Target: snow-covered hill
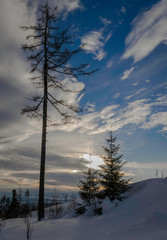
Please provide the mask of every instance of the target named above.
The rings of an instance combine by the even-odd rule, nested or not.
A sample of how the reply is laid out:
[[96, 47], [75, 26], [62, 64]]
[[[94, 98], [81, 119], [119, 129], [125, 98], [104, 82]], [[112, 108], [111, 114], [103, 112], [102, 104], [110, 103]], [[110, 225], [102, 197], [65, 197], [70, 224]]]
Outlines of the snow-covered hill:
[[[103, 205], [104, 213], [102, 216], [90, 217], [91, 216], [70, 217], [69, 215], [59, 219], [44, 220], [38, 223], [36, 217], [32, 218], [33, 225], [32, 240], [167, 240], [167, 178], [163, 179], [150, 179], [133, 184], [131, 189], [127, 194], [127, 198], [123, 201], [118, 203], [117, 207], [109, 202], [109, 200], [105, 200]], [[2, 239], [11, 240], [21, 240], [26, 239], [25, 234], [25, 226], [22, 219], [6, 220], [6, 224], [1, 234]]]

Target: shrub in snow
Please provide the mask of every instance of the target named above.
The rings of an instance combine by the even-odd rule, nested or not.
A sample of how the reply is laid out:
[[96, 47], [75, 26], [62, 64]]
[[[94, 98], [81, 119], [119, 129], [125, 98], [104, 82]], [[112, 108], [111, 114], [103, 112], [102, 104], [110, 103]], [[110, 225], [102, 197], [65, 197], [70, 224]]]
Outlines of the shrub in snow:
[[6, 222], [5, 220], [1, 219], [0, 220], [0, 233], [1, 233], [5, 226]]
[[25, 228], [26, 239], [29, 240], [31, 240], [32, 230], [33, 232], [33, 226], [30, 219], [29, 218], [25, 218], [24, 220]]
[[97, 207], [99, 208], [95, 208], [93, 213], [95, 214], [93, 215], [102, 215], [103, 214], [102, 207]]
[[70, 195], [69, 202], [68, 206], [67, 211], [75, 211], [75, 208], [77, 208], [77, 204], [78, 204], [76, 195], [73, 193]]
[[55, 205], [48, 208], [47, 211], [48, 218], [58, 218], [62, 216], [63, 214], [63, 209], [64, 211], [63, 204], [58, 202], [55, 204]]
[[44, 210], [46, 210], [46, 215], [47, 213], [48, 218], [58, 218], [62, 216], [64, 212], [63, 202], [62, 204], [61, 199], [59, 192], [56, 189], [52, 197], [51, 206]]
[[80, 204], [78, 204], [78, 205], [75, 209], [76, 216], [77, 215], [81, 215], [85, 213], [86, 211], [86, 207], [84, 205]]

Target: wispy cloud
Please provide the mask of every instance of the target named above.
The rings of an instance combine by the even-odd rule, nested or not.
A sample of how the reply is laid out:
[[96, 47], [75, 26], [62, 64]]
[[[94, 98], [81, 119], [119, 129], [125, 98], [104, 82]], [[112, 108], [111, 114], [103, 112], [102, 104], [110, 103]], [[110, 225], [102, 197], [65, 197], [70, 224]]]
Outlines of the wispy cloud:
[[116, 94], [115, 92], [114, 99], [115, 99], [119, 98], [120, 94], [118, 91]]
[[[160, 127], [160, 131], [166, 132], [167, 123], [166, 122], [167, 112], [164, 110], [167, 105], [167, 96], [162, 96], [154, 99], [155, 100], [147, 99], [142, 99], [133, 101], [128, 103], [125, 107], [120, 109], [118, 105], [110, 105], [106, 107], [102, 110], [98, 112], [96, 111], [82, 115], [82, 120], [76, 125], [71, 125], [71, 127], [63, 127], [62, 130], [67, 131], [71, 131], [78, 130], [83, 133], [84, 132], [90, 134], [98, 134], [107, 132], [111, 130], [113, 131], [117, 131], [126, 127], [126, 131], [128, 130], [129, 134], [132, 130], [139, 128], [145, 129], [149, 129], [154, 128], [158, 126]], [[159, 110], [161, 105], [161, 111]], [[155, 111], [159, 111], [156, 114]]]
[[126, 59], [130, 57], [133, 57], [135, 62], [141, 60], [145, 57], [152, 51], [160, 44], [163, 43], [163, 44], [167, 44], [167, 13], [166, 15], [167, 9], [167, 2], [166, 0], [162, 0], [152, 6], [152, 8], [147, 11], [141, 13], [133, 20], [132, 25], [132, 30], [126, 39], [126, 47], [127, 45], [125, 52], [121, 58]]
[[135, 96], [140, 94], [146, 90], [148, 88], [142, 88], [138, 90], [132, 94], [126, 97], [125, 96], [125, 100], [128, 100]]
[[82, 44], [85, 44], [84, 49], [87, 53], [91, 53], [95, 55], [95, 59], [99, 60], [100, 61], [106, 56], [106, 52], [104, 50], [104, 41], [103, 30], [101, 29], [98, 31], [92, 31], [83, 36], [81, 40]]
[[[35, 170], [39, 169], [39, 157], [40, 155], [39, 150], [36, 154], [35, 149], [40, 149], [41, 127], [41, 123], [35, 119], [31, 119], [31, 121], [23, 116], [20, 116], [21, 109], [25, 106], [25, 102], [27, 103], [26, 97], [30, 97], [37, 91], [31, 84], [29, 80], [28, 65], [21, 53], [20, 45], [25, 42], [26, 33], [19, 28], [20, 25], [25, 25], [27, 26], [36, 24], [36, 12], [37, 6], [34, 4], [38, 1], [34, 1], [33, 5], [34, 6], [28, 6], [25, 1], [19, 0], [14, 1], [6, 0], [7, 1], [2, 1], [0, 11], [0, 29], [1, 33], [0, 40], [1, 41], [0, 48], [1, 55], [0, 62], [0, 77], [1, 81], [0, 96], [4, 100], [0, 102], [0, 129], [1, 133], [0, 140], [0, 150], [1, 154], [0, 161], [1, 168], [6, 174], [13, 170], [17, 171], [26, 169], [31, 170]], [[58, 99], [63, 99], [69, 104], [77, 104], [83, 96], [76, 93], [68, 93], [64, 95], [60, 90], [57, 94]], [[84, 88], [84, 84], [78, 82], [74, 77], [69, 79], [65, 79], [61, 82], [68, 88], [75, 91]], [[81, 1], [60, 1], [65, 3], [69, 11], [75, 10]], [[13, 188], [18, 184], [22, 178], [16, 178], [10, 176], [4, 185], [8, 183], [13, 184]], [[73, 158], [64, 164], [68, 167], [73, 165], [76, 170], [76, 167], [77, 160]], [[60, 152], [59, 151], [60, 156], [54, 156], [60, 164], [59, 167], [64, 167]], [[48, 109], [50, 114], [57, 120], [60, 118], [52, 110]], [[53, 166], [51, 155], [48, 161]], [[30, 179], [23, 182], [25, 184], [30, 183]], [[26, 152], [22, 153], [23, 148]], [[55, 149], [54, 145], [51, 149]], [[30, 147], [31, 149], [25, 150]], [[65, 140], [61, 140], [62, 143]], [[70, 145], [68, 140], [68, 145]]]
[[150, 129], [158, 126], [161, 126], [166, 125], [159, 131], [163, 132], [167, 132], [167, 124], [165, 124], [165, 122], [167, 118], [167, 112], [159, 112], [151, 115], [149, 120], [145, 123], [144, 123], [142, 127], [146, 129]]
[[[16, 143], [22, 138], [27, 137], [31, 135], [30, 131], [28, 131], [28, 126], [33, 125], [34, 121], [33, 120], [30, 124], [28, 120], [23, 120], [23, 118], [20, 118], [20, 113], [21, 109], [24, 105], [25, 99], [26, 96], [30, 96], [34, 91], [28, 79], [29, 75], [27, 71], [27, 64], [21, 53], [20, 44], [25, 41], [26, 33], [19, 28], [20, 25], [34, 25], [36, 22], [36, 5], [28, 6], [24, 1], [16, 0], [15, 2], [8, 0], [1, 2], [0, 15], [0, 28], [1, 34], [0, 38], [1, 42], [0, 49], [1, 54], [0, 63], [0, 73], [1, 83], [0, 94], [3, 99], [0, 104], [0, 111], [1, 119], [0, 117], [1, 140], [4, 142], [11, 143], [12, 141]], [[1, 144], [1, 148], [4, 146]], [[4, 14], [7, 12], [9, 14]]]
[[136, 67], [133, 67], [128, 70], [125, 70], [122, 77], [120, 78], [123, 80], [128, 79], [130, 75], [133, 71], [135, 68]]
[[131, 85], [133, 86], [137, 86], [138, 84], [138, 82], [136, 82]]
[[[155, 168], [153, 169], [159, 168], [160, 163], [158, 162], [154, 163], [146, 162], [142, 163], [136, 162], [127, 162], [126, 165], [126, 167], [135, 168], [144, 168], [142, 169]], [[163, 168], [166, 168], [167, 167], [167, 163], [166, 162], [162, 162], [161, 164]]]
[[120, 12], [126, 14], [126, 8], [123, 6], [122, 5]]
[[143, 180], [146, 179], [150, 178], [157, 177], [156, 170], [157, 168], [158, 172], [158, 177], [162, 177], [164, 175], [166, 176], [167, 163], [165, 162], [161, 162], [157, 161], [159, 162], [128, 162], [123, 166], [123, 170], [126, 172], [132, 173], [132, 181], [140, 181], [141, 179], [141, 175]]
[[146, 83], [150, 83], [150, 80], [148, 79], [145, 80]]
[[55, 2], [53, 3], [57, 5], [55, 6], [58, 6], [59, 11], [65, 11], [66, 13], [71, 12], [77, 9], [82, 9], [84, 8], [80, 0], [55, 0], [51, 2]]
[[[88, 53], [90, 53], [94, 55], [95, 56], [94, 59], [100, 61], [106, 57], [107, 56], [107, 52], [104, 49], [106, 43], [108, 42], [112, 35], [112, 31], [109, 28], [112, 23], [112, 20], [110, 19], [104, 18], [101, 16], [99, 16], [99, 18], [101, 22], [104, 26], [98, 30], [94, 30], [87, 33], [83, 36], [82, 35], [81, 42], [82, 44], [86, 44], [84, 46], [84, 50]], [[112, 66], [111, 65], [111, 60], [110, 63], [108, 67]]]
[[93, 58], [99, 61], [100, 61], [106, 57], [107, 53], [104, 49], [106, 43], [108, 42], [112, 35], [112, 34], [111, 30], [110, 32], [106, 31], [106, 25], [105, 27], [95, 31], [91, 31], [84, 35], [81, 39], [81, 43], [84, 44], [84, 50], [88, 53], [90, 53], [94, 55], [95, 57]]
[[111, 60], [109, 61], [108, 62], [106, 67], [108, 68], [111, 68], [113, 64], [113, 60]]
[[94, 112], [96, 107], [96, 105], [95, 104], [87, 103], [87, 111], [90, 112]]
[[104, 17], [99, 16], [100, 21], [105, 25], [103, 26], [107, 26], [112, 24], [112, 20], [108, 20], [107, 18], [102, 18]]

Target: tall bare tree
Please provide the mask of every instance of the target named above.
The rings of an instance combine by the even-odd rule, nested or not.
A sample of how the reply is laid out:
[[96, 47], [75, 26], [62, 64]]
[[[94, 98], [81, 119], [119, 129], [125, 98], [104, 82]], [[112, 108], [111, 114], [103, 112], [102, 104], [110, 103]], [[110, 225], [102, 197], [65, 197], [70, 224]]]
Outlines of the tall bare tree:
[[[45, 169], [46, 147], [46, 140], [47, 128], [51, 120], [48, 117], [48, 111], [49, 105], [55, 109], [61, 117], [61, 124], [65, 124], [71, 122], [72, 119], [77, 118], [77, 115], [80, 111], [80, 107], [78, 103], [74, 104], [69, 104], [63, 97], [62, 99], [56, 94], [60, 91], [63, 92], [64, 96], [68, 93], [74, 93], [78, 94], [84, 90], [81, 89], [74, 91], [65, 85], [61, 75], [66, 75], [70, 78], [77, 78], [82, 75], [88, 75], [96, 71], [86, 71], [90, 64], [82, 64], [78, 66], [71, 66], [71, 59], [83, 50], [83, 46], [75, 48], [73, 37], [69, 33], [69, 28], [61, 30], [59, 26], [59, 15], [57, 7], [52, 9], [48, 4], [40, 7], [37, 22], [35, 26], [21, 26], [22, 30], [28, 31], [27, 40], [27, 44], [22, 45], [22, 49], [26, 51], [28, 60], [31, 62], [31, 68], [30, 72], [34, 76], [30, 79], [35, 83], [37, 87], [42, 89], [42, 93], [32, 97], [33, 104], [28, 105], [22, 110], [22, 114], [32, 118], [42, 118], [42, 131], [41, 154], [40, 176], [39, 191], [38, 214], [38, 220], [40, 221], [44, 216], [44, 191]], [[52, 125], [56, 125], [60, 124], [60, 121], [51, 121]]]

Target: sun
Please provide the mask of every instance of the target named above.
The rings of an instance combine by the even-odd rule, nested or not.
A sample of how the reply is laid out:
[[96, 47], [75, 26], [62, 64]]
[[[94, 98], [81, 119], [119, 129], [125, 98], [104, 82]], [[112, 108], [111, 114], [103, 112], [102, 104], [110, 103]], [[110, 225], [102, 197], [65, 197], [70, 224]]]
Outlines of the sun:
[[99, 169], [100, 167], [99, 166], [103, 164], [103, 162], [102, 158], [96, 155], [87, 154], [83, 154], [83, 158], [87, 160], [88, 162], [87, 166], [95, 169]]

